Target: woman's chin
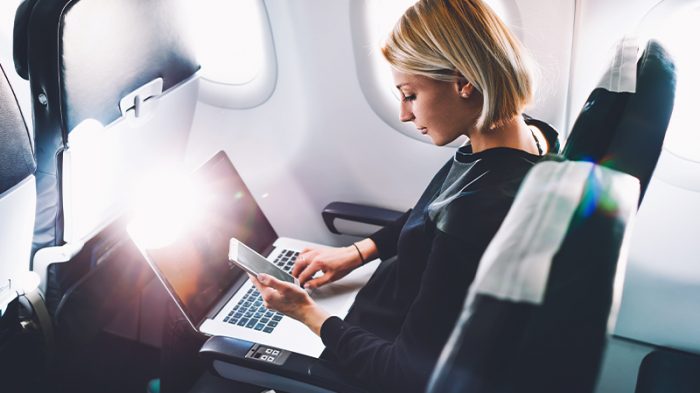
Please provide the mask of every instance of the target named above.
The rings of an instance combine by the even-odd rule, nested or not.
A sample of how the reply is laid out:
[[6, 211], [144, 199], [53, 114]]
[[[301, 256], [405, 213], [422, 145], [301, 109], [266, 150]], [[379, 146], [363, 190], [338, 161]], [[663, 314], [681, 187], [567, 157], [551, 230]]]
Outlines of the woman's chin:
[[444, 146], [452, 142], [452, 140], [448, 140], [444, 138], [437, 137], [431, 136], [429, 135], [433, 144], [437, 146]]

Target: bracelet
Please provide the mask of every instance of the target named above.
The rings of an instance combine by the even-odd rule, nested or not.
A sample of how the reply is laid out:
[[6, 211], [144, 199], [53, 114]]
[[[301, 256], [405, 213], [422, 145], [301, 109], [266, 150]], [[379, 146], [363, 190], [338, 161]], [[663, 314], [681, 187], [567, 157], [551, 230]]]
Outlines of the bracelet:
[[359, 248], [356, 243], [351, 244], [354, 246], [358, 253], [361, 260], [361, 265], [363, 265], [367, 262], [366, 261]]

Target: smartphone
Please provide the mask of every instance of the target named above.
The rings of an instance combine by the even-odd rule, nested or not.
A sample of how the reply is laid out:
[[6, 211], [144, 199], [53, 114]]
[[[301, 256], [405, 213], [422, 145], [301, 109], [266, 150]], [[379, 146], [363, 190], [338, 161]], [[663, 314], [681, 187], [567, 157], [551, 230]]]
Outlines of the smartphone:
[[280, 280], [299, 285], [298, 279], [281, 269], [261, 255], [235, 238], [231, 238], [229, 245], [229, 260], [237, 265], [247, 272], [256, 276], [261, 273], [267, 274]]

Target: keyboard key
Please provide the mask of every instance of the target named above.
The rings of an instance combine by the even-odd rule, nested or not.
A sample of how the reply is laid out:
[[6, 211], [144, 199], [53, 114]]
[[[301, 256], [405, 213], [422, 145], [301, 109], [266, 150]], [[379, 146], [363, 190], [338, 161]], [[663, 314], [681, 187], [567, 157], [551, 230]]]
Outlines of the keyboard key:
[[227, 317], [225, 319], [224, 317], [224, 322], [229, 322], [229, 319], [231, 318]]
[[274, 321], [278, 321], [277, 322], [281, 320], [282, 319], [282, 315], [278, 314], [272, 317], [273, 322]]
[[265, 327], [263, 330], [263, 332], [267, 333], [271, 333], [274, 329], [275, 328], [269, 327]]
[[246, 324], [245, 327], [248, 328], [253, 328], [255, 325], [257, 321], [253, 320], [249, 320]]
[[259, 331], [261, 331], [264, 327], [264, 325], [260, 323], [259, 322], [256, 326], [255, 324], [254, 330]]
[[265, 324], [269, 322], [271, 320], [268, 318], [263, 318], [259, 321], [262, 323], [266, 323]]
[[242, 319], [240, 320], [235, 324], [239, 326], [244, 326], [247, 321], [247, 319]]
[[278, 322], [272, 321], [266, 326], [272, 327], [273, 327], [273, 328], [277, 326]]

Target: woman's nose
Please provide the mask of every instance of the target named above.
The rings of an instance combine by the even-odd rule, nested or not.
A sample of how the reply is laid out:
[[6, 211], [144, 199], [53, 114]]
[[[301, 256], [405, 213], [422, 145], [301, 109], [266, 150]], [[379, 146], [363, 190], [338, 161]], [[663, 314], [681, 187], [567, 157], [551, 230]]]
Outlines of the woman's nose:
[[402, 104], [401, 106], [400, 115], [400, 121], [404, 122], [408, 122], [412, 121], [415, 118], [412, 112], [407, 106], [406, 104]]

